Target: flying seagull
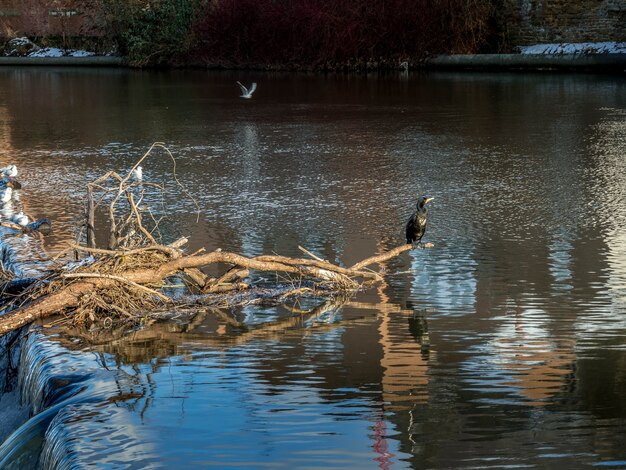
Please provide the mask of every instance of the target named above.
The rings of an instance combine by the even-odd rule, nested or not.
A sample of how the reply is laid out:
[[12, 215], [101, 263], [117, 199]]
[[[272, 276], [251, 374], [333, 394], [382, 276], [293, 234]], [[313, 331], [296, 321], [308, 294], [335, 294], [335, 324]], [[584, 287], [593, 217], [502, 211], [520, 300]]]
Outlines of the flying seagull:
[[255, 90], [256, 90], [257, 84], [256, 82], [253, 82], [250, 87], [250, 89], [246, 88], [241, 82], [237, 81], [236, 83], [237, 83], [241, 90], [242, 95], [241, 93], [240, 97], [243, 98], [250, 99]]

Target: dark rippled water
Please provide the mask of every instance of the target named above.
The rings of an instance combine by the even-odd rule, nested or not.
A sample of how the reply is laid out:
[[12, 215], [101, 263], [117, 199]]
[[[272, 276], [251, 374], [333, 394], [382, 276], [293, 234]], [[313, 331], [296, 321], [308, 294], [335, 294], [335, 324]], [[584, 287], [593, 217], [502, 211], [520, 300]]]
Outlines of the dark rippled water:
[[[626, 468], [626, 83], [618, 76], [443, 74], [373, 77], [35, 68], [4, 68], [0, 70], [0, 164], [16, 163], [21, 170], [21, 201], [31, 214], [53, 218], [56, 231], [44, 241], [48, 252], [58, 252], [76, 231], [85, 183], [111, 169], [126, 170], [157, 140], [165, 143], [176, 159], [176, 175], [199, 204], [199, 218], [193, 202], [176, 188], [170, 158], [160, 150], [146, 160], [143, 177], [166, 185], [164, 200], [154, 191], [147, 198], [167, 220], [161, 224], [163, 237], [190, 236], [191, 250], [223, 248], [251, 255], [273, 252], [299, 256], [299, 244], [327, 259], [347, 264], [402, 243], [402, 228], [418, 194], [435, 195], [426, 239], [436, 247], [413, 251], [386, 265], [386, 283], [344, 303], [297, 305], [301, 313], [282, 307], [247, 307], [232, 313], [245, 327], [210, 313], [201, 313], [189, 324], [163, 324], [90, 347], [59, 330], [34, 331], [24, 343], [22, 366], [33, 372], [22, 376], [23, 403], [32, 409], [52, 409], [38, 421], [30, 420], [0, 448], [0, 463], [17, 459], [46, 468], [321, 468]], [[253, 100], [239, 100], [235, 80], [260, 83]], [[32, 253], [32, 239], [9, 239], [16, 253]], [[51, 389], [65, 390], [67, 394], [45, 398]]]

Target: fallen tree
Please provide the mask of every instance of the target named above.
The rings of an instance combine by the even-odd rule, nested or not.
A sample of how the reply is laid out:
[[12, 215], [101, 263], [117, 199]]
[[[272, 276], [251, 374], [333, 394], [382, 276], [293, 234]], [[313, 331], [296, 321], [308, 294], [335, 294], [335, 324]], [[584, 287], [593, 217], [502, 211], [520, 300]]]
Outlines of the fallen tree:
[[[165, 280], [175, 275], [185, 275], [185, 269], [204, 267], [218, 262], [234, 265], [224, 277], [207, 279], [204, 285], [196, 285], [202, 292], [213, 291], [215, 295], [226, 290], [248, 290], [247, 284], [224, 282], [234, 273], [250, 269], [258, 271], [297, 274], [301, 285], [303, 279], [313, 280], [304, 287], [293, 287], [297, 294], [328, 296], [333, 293], [358, 290], [366, 281], [379, 281], [382, 277], [373, 271], [346, 268], [315, 260], [277, 256], [262, 256], [250, 258], [233, 253], [217, 251], [201, 255], [184, 255], [181, 250], [176, 257], [162, 259], [159, 267], [122, 270], [113, 275], [102, 270], [103, 265], [116, 259], [132, 256], [121, 250], [113, 254], [106, 255], [91, 263], [83, 265], [79, 270], [65, 273], [61, 272], [32, 284], [16, 299], [23, 305], [0, 317], [0, 336], [34, 321], [58, 314], [71, 312], [79, 322], [87, 315], [93, 322], [97, 315], [109, 317], [114, 313], [130, 319], [136, 315], [135, 311], [166, 304], [177, 305], [177, 301], [156, 290], [155, 287], [162, 286]], [[387, 261], [400, 253], [412, 249], [411, 245], [403, 245], [387, 253], [369, 258], [359, 263], [364, 266]], [[170, 248], [157, 245], [147, 247], [145, 251]], [[284, 298], [287, 292], [282, 290], [279, 296]], [[132, 308], [126, 308], [130, 304], [134, 304]]]
[[[43, 277], [23, 283], [23, 291], [7, 302], [4, 315], [0, 316], [0, 336], [34, 321], [61, 314], [75, 325], [97, 322], [125, 321], [135, 323], [153, 311], [201, 302], [207, 305], [228, 306], [241, 305], [242, 291], [253, 292], [260, 287], [252, 287], [245, 281], [251, 271], [276, 273], [287, 279], [287, 285], [268, 295], [268, 288], [260, 298], [282, 302], [289, 298], [305, 295], [329, 298], [335, 295], [354, 292], [366, 285], [383, 281], [382, 275], [369, 268], [387, 261], [412, 248], [409, 244], [399, 246], [389, 251], [363, 260], [350, 267], [343, 267], [321, 259], [302, 248], [312, 259], [270, 255], [251, 257], [219, 250], [187, 254], [182, 250], [187, 240], [181, 239], [169, 245], [159, 244], [143, 221], [140, 205], [144, 193], [136, 194], [137, 184], [131, 179], [133, 170], [158, 147], [168, 150], [158, 142], [138, 161], [125, 178], [112, 171], [88, 185], [85, 222], [86, 244], [72, 243], [66, 253], [73, 253], [78, 262], [57, 264]], [[108, 249], [95, 247], [95, 209], [108, 198]], [[169, 296], [163, 293], [174, 278], [183, 279], [190, 290], [197, 294], [194, 298]], [[200, 269], [218, 263], [231, 266], [221, 277], [210, 278]], [[12, 289], [20, 283], [10, 279]], [[105, 186], [110, 181], [115, 182], [113, 187]]]

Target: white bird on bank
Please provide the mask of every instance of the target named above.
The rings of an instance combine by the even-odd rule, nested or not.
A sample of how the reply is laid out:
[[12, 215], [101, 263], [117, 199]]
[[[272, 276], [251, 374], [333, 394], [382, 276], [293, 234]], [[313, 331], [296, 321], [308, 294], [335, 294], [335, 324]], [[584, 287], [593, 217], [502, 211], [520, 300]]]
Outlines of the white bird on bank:
[[0, 191], [0, 203], [1, 201], [3, 205], [7, 203], [11, 200], [12, 196], [12, 191], [13, 191], [11, 187], [6, 187], [5, 189], [1, 190]]
[[257, 84], [256, 82], [253, 82], [250, 87], [250, 89], [246, 88], [243, 84], [238, 81], [236, 82], [240, 88], [242, 93], [240, 96], [242, 98], [250, 99], [255, 90], [256, 90]]
[[11, 221], [14, 214], [14, 209], [12, 203], [9, 202], [2, 205], [2, 207], [0, 210], [0, 218], [6, 220]]
[[142, 181], [143, 175], [142, 167], [141, 166], [137, 166], [132, 172], [134, 178], [138, 181]]
[[21, 226], [27, 226], [29, 222], [29, 218], [24, 213], [20, 211], [19, 213], [12, 216], [12, 221], [17, 224]]
[[9, 165], [9, 166], [2, 168], [0, 168], [0, 174], [7, 177], [12, 178], [16, 177], [18, 173], [17, 167], [14, 165]]

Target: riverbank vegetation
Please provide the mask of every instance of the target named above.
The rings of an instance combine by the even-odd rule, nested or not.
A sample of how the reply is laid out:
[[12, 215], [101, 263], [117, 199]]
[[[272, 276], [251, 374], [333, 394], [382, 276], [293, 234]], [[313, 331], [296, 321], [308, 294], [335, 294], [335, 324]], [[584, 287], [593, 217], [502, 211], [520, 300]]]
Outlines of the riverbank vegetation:
[[497, 41], [494, 2], [483, 0], [444, 0], [436, 2], [425, 0], [388, 0], [377, 2], [365, 0], [338, 1], [324, 0], [295, 0], [283, 2], [268, 0], [221, 0], [208, 6], [192, 25], [189, 58], [191, 62], [216, 65], [272, 64], [327, 69], [397, 68], [402, 62], [415, 62], [432, 54], [449, 53], [475, 53], [489, 49]]
[[183, 65], [187, 60], [193, 39], [193, 26], [195, 17], [208, 7], [200, 0], [174, 0], [129, 2], [125, 0], [100, 0], [92, 21], [95, 30], [103, 31], [107, 42], [115, 44], [119, 53], [127, 57], [130, 64], [135, 66], [158, 65]]
[[498, 18], [498, 2], [487, 0], [387, 0], [375, 2], [364, 0], [337, 1], [333, 0], [292, 0], [277, 2], [273, 0], [169, 0], [129, 2], [122, 0], [100, 0], [90, 23], [97, 30], [104, 32], [103, 41], [116, 44], [119, 53], [127, 57], [131, 65], [139, 66], [158, 65], [188, 65], [218, 67], [240, 67], [333, 70], [343, 69], [356, 70], [408, 67], [433, 54], [496, 52], [506, 46]]

